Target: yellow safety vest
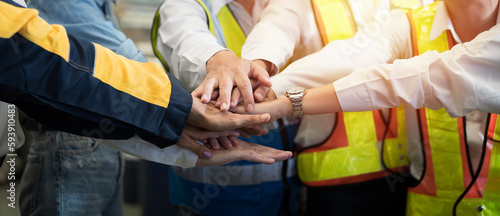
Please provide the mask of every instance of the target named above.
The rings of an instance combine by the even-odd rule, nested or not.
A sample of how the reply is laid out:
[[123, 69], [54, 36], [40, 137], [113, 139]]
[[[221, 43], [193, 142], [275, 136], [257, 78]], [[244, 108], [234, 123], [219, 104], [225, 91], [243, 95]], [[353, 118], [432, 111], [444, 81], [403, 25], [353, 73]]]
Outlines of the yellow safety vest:
[[[298, 174], [302, 182], [309, 186], [328, 186], [360, 182], [384, 177], [389, 174], [384, 169], [381, 163], [380, 153], [376, 146], [377, 141], [384, 141], [384, 161], [389, 169], [400, 171], [406, 171], [409, 163], [406, 148], [405, 124], [403, 107], [391, 109], [391, 120], [387, 126], [379, 111], [361, 112], [337, 113], [336, 124], [329, 138], [321, 144], [301, 150], [297, 156], [297, 164]], [[324, 45], [333, 40], [347, 39], [353, 36], [357, 30], [349, 5], [345, 0], [312, 0], [312, 5], [322, 40]], [[421, 2], [413, 0], [414, 5]]]
[[[414, 188], [409, 189], [407, 204], [407, 215], [419, 215], [423, 216], [434, 215], [452, 215], [454, 203], [465, 189], [472, 179], [467, 160], [463, 123], [463, 118], [452, 119], [444, 109], [436, 110], [424, 108], [417, 111], [420, 117], [420, 123], [425, 150], [426, 168], [422, 181]], [[498, 142], [489, 141], [484, 164], [478, 179], [475, 184], [458, 206], [457, 211], [458, 215], [500, 215], [500, 209], [500, 154], [498, 147]], [[430, 34], [438, 3], [438, 2], [407, 12], [410, 21], [412, 33], [413, 54], [418, 55], [430, 50], [441, 52], [448, 50], [453, 46], [453, 39], [449, 31], [444, 32], [433, 41], [429, 41]], [[500, 136], [500, 125], [496, 115], [492, 115], [488, 136], [489, 138], [498, 140]]]
[[[218, 20], [220, 20], [220, 26], [223, 33], [224, 41], [226, 44], [226, 48], [234, 52], [236, 56], [241, 57], [241, 53], [242, 47], [246, 39], [246, 37], [243, 31], [227, 5], [223, 6], [217, 15]], [[155, 16], [153, 21], [151, 39], [152, 41], [153, 51], [167, 71], [169, 71], [169, 67], [167, 63], [157, 48], [156, 41], [157, 43], [157, 33], [159, 28], [160, 22], [160, 9], [158, 9]], [[207, 16], [207, 24], [209, 28], [213, 35], [217, 37], [215, 31], [215, 26], [210, 11], [202, 0], [196, 0], [204, 10]]]

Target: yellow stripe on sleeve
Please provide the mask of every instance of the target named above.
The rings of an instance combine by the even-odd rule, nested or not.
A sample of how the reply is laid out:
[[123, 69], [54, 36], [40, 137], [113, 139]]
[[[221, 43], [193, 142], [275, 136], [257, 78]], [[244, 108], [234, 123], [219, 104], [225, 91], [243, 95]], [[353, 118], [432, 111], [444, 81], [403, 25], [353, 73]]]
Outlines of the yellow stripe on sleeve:
[[20, 34], [28, 40], [38, 45], [48, 51], [60, 56], [68, 62], [69, 56], [69, 41], [65, 28], [59, 25], [51, 25], [44, 21], [42, 18], [38, 17], [38, 10], [16, 7], [4, 2], [0, 2], [0, 20], [2, 20], [2, 24], [0, 26], [0, 37], [5, 38], [9, 38], [16, 33]]
[[110, 50], [95, 43], [96, 56], [94, 70], [94, 77], [106, 83], [119, 90], [127, 93], [146, 102], [167, 108], [170, 100], [171, 92], [171, 85], [169, 77], [163, 69], [158, 65], [152, 62], [146, 63], [137, 62], [116, 54]]

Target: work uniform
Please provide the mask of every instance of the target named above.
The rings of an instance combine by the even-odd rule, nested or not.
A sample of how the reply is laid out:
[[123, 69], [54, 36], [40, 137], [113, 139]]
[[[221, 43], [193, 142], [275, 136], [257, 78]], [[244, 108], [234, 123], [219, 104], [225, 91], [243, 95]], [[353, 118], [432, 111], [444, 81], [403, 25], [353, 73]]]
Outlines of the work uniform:
[[[424, 105], [432, 109], [438, 109], [444, 106], [446, 110], [452, 117], [468, 115], [466, 119], [467, 142], [472, 156], [472, 167], [477, 167], [486, 121], [486, 113], [471, 110], [480, 110], [499, 113], [498, 85], [495, 85], [495, 80], [500, 80], [498, 73], [498, 59], [494, 59], [498, 50], [498, 25], [481, 34], [472, 42], [457, 46], [451, 51], [440, 55], [435, 50], [407, 60], [395, 60], [410, 58], [412, 54], [412, 45], [410, 24], [405, 14], [400, 11], [393, 11], [384, 18], [357, 33], [354, 38], [339, 42], [334, 41], [318, 52], [301, 61], [297, 61], [275, 78], [286, 79], [290, 77], [301, 77], [301, 71], [307, 70], [317, 72], [307, 79], [297, 84], [301, 86], [314, 87], [325, 85], [330, 81], [339, 79], [334, 84], [341, 107], [345, 111], [359, 111], [374, 110], [397, 106], [404, 102], [407, 134], [407, 149], [411, 163], [410, 170], [413, 177], [418, 180], [422, 175], [424, 162], [422, 152], [418, 116], [413, 108], [420, 108]], [[448, 28], [451, 32], [455, 41], [460, 41], [451, 25], [443, 2], [439, 2], [430, 36], [432, 41]], [[390, 65], [379, 65], [357, 70], [353, 65], [364, 65], [377, 62], [382, 63], [394, 63]], [[388, 180], [388, 184], [398, 184], [409, 181], [401, 177]], [[338, 76], [348, 70], [355, 70], [352, 74], [342, 79]], [[461, 162], [452, 166], [450, 162], [446, 162], [450, 169], [457, 171], [456, 166], [462, 166]], [[424, 205], [431, 213], [438, 215], [442, 212]], [[415, 213], [415, 209], [409, 206], [407, 214]], [[414, 204], [410, 194], [409, 205]], [[446, 213], [451, 214], [453, 209], [447, 209]], [[440, 137], [440, 134], [433, 133], [434, 136]], [[455, 184], [448, 181], [449, 185]]]
[[[244, 161], [231, 163], [225, 166], [213, 167], [198, 167], [187, 169], [172, 167], [169, 175], [170, 197], [171, 203], [179, 208], [179, 214], [213, 215], [277, 215], [281, 213], [290, 214], [298, 211], [298, 200], [299, 190], [297, 178], [294, 169], [294, 159], [283, 162], [277, 162], [272, 165], [266, 165]], [[252, 17], [237, 3], [233, 2], [228, 5], [226, 1], [191, 0], [187, 1], [166, 1], [159, 9], [159, 21], [157, 35], [156, 48], [171, 72], [180, 78], [188, 89], [194, 89], [202, 82], [206, 74], [206, 61], [217, 52], [221, 50], [230, 50], [239, 56], [247, 34], [253, 25], [253, 20], [266, 5], [267, 1], [256, 1]], [[243, 140], [279, 149], [291, 150], [298, 121], [293, 118], [289, 118], [265, 125], [269, 133], [263, 136]]]
[[[111, 129], [96, 135], [106, 139], [128, 139], [137, 134], [145, 140], [150, 141], [159, 147], [164, 147], [177, 143], [191, 110], [192, 97], [174, 77], [165, 73], [161, 66], [153, 63], [139, 63], [119, 56], [107, 49], [82, 39], [68, 35], [61, 25], [50, 25], [37, 16], [37, 10], [23, 8], [9, 0], [1, 1], [1, 12], [5, 22], [1, 26], [0, 44], [2, 48], [1, 59], [0, 99], [9, 103], [14, 103], [28, 115], [55, 129], [89, 136], [93, 135], [84, 132], [99, 132], [91, 129]], [[127, 102], [134, 103], [135, 115], [123, 115], [112, 108], [117, 105], [127, 106]], [[106, 118], [108, 122], [100, 122]], [[145, 81], [149, 85], [142, 85]], [[121, 98], [125, 104], [121, 104]]]
[[[470, 152], [467, 137], [466, 117], [453, 118], [450, 117], [444, 108], [437, 110], [423, 108], [418, 110], [419, 123], [425, 150], [425, 172], [417, 187], [409, 189], [407, 215], [444, 215], [449, 214], [458, 198], [468, 185], [472, 178], [478, 170], [469, 161], [480, 161], [481, 154], [477, 152]], [[500, 167], [496, 162], [500, 157], [498, 150], [498, 144], [494, 145], [493, 140], [488, 140], [488, 136], [499, 136], [498, 131], [495, 133], [498, 124], [497, 115], [493, 113], [492, 117], [486, 117], [493, 120], [490, 125], [482, 124], [483, 128], [491, 127], [492, 134], [483, 133], [487, 142], [482, 144], [487, 145], [484, 160], [486, 164], [481, 170], [476, 182], [461, 202], [456, 211], [460, 214], [471, 215], [485, 210], [483, 214], [499, 213], [500, 190], [495, 188], [500, 182]], [[437, 2], [428, 6], [407, 12], [412, 29], [412, 44], [413, 54], [416, 56], [432, 50], [440, 52], [448, 50], [456, 44], [450, 31], [445, 31], [435, 39], [429, 40], [433, 23], [438, 7], [445, 7]], [[467, 116], [467, 117], [484, 116], [484, 112], [475, 111]]]
[[[295, 141], [302, 149], [297, 157], [297, 166], [299, 175], [303, 183], [308, 186], [308, 209], [311, 214], [330, 214], [335, 213], [360, 214], [367, 209], [386, 212], [399, 211], [394, 206], [400, 206], [399, 213], [403, 212], [406, 189], [404, 186], [396, 188], [388, 186], [384, 177], [389, 174], [385, 171], [380, 159], [381, 144], [384, 139], [385, 153], [384, 157], [386, 165], [394, 170], [403, 171], [408, 164], [408, 158], [406, 154], [406, 145], [403, 108], [399, 109], [361, 113], [342, 113], [303, 117]], [[321, 33], [322, 44], [327, 44], [331, 41], [345, 39], [353, 36], [356, 31], [365, 27], [377, 17], [382, 17], [387, 14], [391, 7], [410, 7], [419, 5], [421, 1], [354, 1], [311, 1], [312, 8], [302, 8], [294, 14], [290, 13], [276, 21], [272, 19], [261, 19], [248, 38], [243, 50], [249, 52], [253, 59], [258, 57], [257, 50], [262, 50], [266, 47], [277, 47], [282, 50], [293, 45], [286, 38], [300, 45], [300, 34], [293, 35], [294, 31], [281, 26], [281, 20], [293, 20], [302, 13], [304, 17], [315, 17], [316, 24], [314, 31]], [[312, 71], [304, 69], [300, 76], [280, 80], [272, 78], [273, 86], [284, 87], [297, 86], [296, 80], [309, 78]], [[277, 58], [274, 49], [269, 49], [269, 52], [261, 52], [264, 59], [268, 60], [279, 66], [284, 66], [286, 62]], [[267, 30], [272, 25], [283, 33], [280, 40], [262, 36], [266, 34], [272, 35], [277, 31]], [[361, 205], [365, 204], [366, 208], [356, 208], [351, 199], [364, 200]], [[346, 186], [344, 185], [365, 182], [364, 184]], [[381, 200], [381, 196], [389, 198]], [[260, 35], [260, 38], [251, 36]], [[265, 26], [259, 29], [259, 25]], [[384, 123], [390, 120], [390, 124]]]

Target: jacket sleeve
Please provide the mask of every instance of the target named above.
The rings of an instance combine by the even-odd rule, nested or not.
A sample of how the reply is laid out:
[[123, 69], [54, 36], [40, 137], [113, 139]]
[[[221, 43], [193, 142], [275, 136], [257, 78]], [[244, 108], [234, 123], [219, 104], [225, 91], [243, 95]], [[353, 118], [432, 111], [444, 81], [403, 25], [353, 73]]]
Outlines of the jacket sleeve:
[[142, 138], [160, 147], [165, 147], [177, 142], [188, 118], [192, 102], [192, 97], [175, 78], [165, 73], [159, 65], [152, 63], [141, 63], [126, 59], [101, 46], [68, 34], [62, 26], [48, 24], [38, 16], [37, 10], [20, 7], [10, 0], [1, 0], [0, 5], [0, 18], [2, 22], [0, 29], [0, 100], [15, 104], [31, 117], [53, 129], [96, 138], [113, 139], [128, 139], [137, 134]]

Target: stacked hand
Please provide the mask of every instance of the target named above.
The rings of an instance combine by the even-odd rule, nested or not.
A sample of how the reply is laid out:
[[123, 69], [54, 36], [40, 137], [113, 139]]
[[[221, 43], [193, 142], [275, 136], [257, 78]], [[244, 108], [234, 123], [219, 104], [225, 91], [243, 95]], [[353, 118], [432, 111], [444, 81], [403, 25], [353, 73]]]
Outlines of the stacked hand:
[[212, 99], [218, 97], [217, 104], [221, 111], [226, 111], [230, 108], [236, 106], [239, 98], [232, 98], [233, 87], [237, 88], [248, 112], [252, 112], [254, 104], [254, 97], [258, 100], [263, 98], [268, 92], [271, 86], [268, 72], [263, 66], [267, 68], [269, 63], [262, 60], [251, 61], [239, 58], [232, 52], [223, 50], [218, 52], [207, 61], [207, 75], [201, 85], [193, 91], [193, 95], [201, 98], [202, 103], [207, 103]]
[[247, 138], [253, 135], [258, 136], [267, 134], [267, 130], [261, 125], [269, 122], [271, 116], [264, 112], [260, 114], [238, 114], [227, 111], [231, 108], [235, 108], [239, 101], [243, 101], [243, 108], [245, 113], [254, 111], [254, 101], [262, 101], [269, 91], [271, 86], [268, 72], [262, 67], [270, 68], [268, 62], [259, 60], [251, 61], [238, 58], [230, 51], [220, 51], [207, 62], [207, 76], [201, 85], [192, 93], [193, 103], [187, 126], [184, 129], [178, 145], [189, 149], [200, 156], [197, 163], [198, 166], [213, 166], [226, 164], [233, 161], [246, 160], [268, 164], [288, 159], [292, 156], [291, 152], [278, 150], [256, 144], [250, 143], [237, 139], [239, 135]]

